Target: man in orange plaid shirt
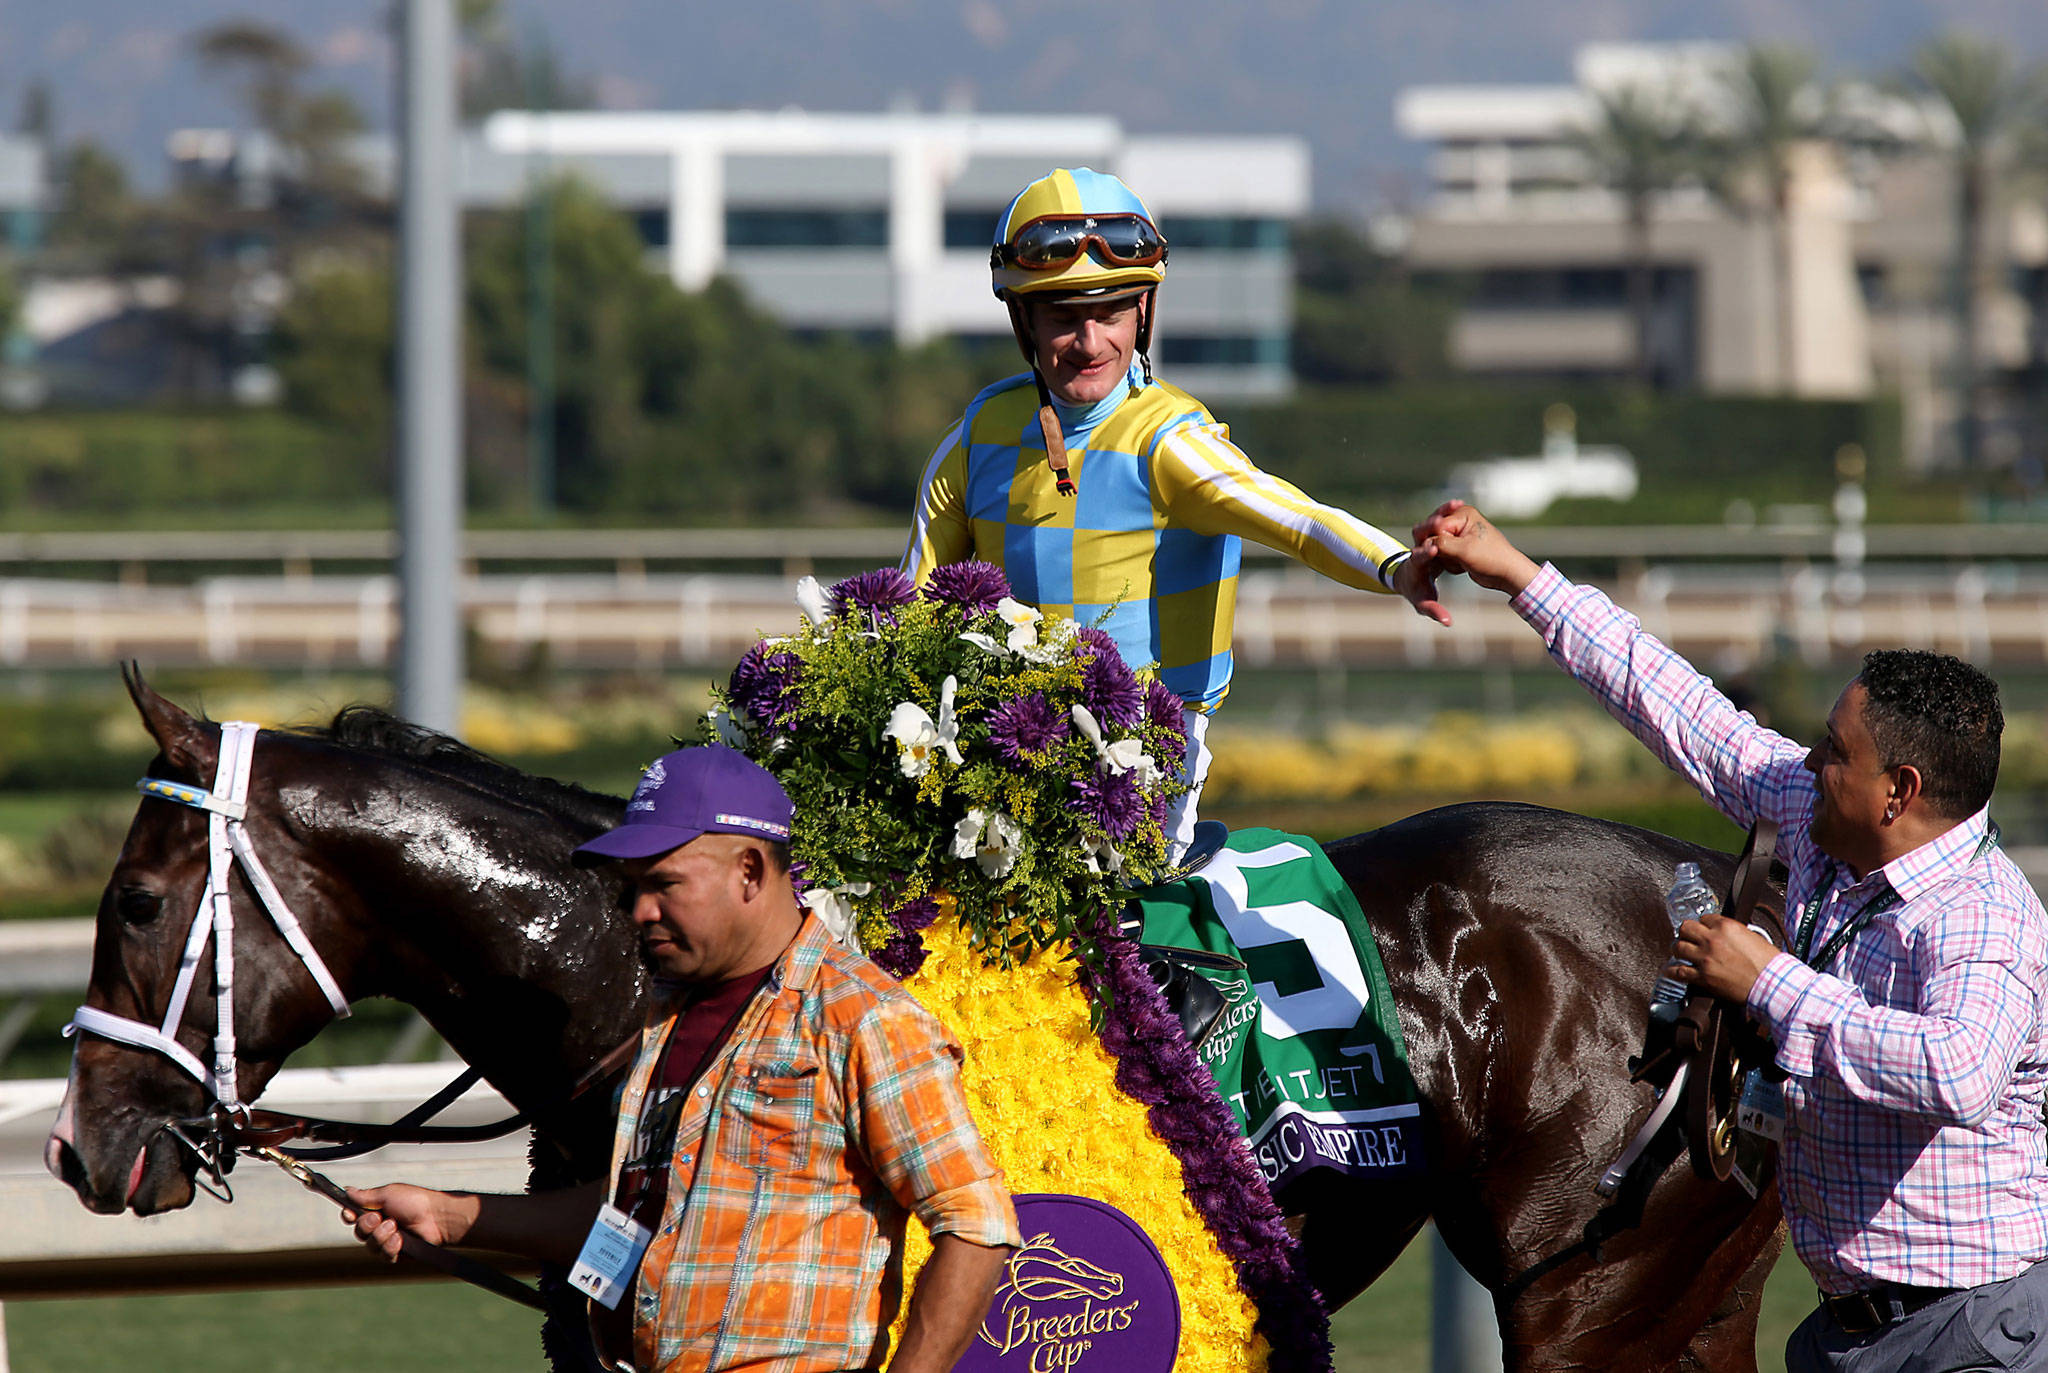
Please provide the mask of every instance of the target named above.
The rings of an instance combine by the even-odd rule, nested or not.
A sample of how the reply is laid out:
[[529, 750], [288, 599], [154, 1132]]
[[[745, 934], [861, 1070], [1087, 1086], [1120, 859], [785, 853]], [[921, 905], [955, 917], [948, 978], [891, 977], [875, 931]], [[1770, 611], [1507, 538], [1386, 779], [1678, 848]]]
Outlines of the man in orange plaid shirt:
[[576, 1266], [570, 1281], [594, 1295], [597, 1335], [644, 1373], [696, 1373], [743, 1367], [805, 1373], [881, 1368], [901, 1296], [905, 1219], [914, 1213], [933, 1236], [933, 1254], [918, 1278], [892, 1373], [948, 1371], [971, 1342], [1009, 1249], [1021, 1243], [1010, 1198], [968, 1114], [958, 1079], [958, 1043], [894, 981], [804, 913], [787, 878], [790, 801], [769, 773], [729, 748], [679, 749], [648, 767], [620, 825], [577, 850], [578, 862], [622, 862], [657, 989], [638, 1056], [626, 1082], [608, 1182], [557, 1193], [506, 1196], [447, 1193], [399, 1184], [354, 1193], [358, 1235], [395, 1260], [402, 1227], [431, 1242], [497, 1249]]

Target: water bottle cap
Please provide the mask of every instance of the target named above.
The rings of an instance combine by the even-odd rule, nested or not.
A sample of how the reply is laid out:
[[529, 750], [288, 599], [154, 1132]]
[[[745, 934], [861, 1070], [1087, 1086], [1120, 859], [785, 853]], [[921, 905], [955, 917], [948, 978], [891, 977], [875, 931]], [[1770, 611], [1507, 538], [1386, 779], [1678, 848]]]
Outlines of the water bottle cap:
[[1678, 863], [1675, 872], [1675, 877], [1678, 883], [1682, 884], [1691, 881], [1699, 880], [1701, 875], [1699, 863], [1690, 861]]

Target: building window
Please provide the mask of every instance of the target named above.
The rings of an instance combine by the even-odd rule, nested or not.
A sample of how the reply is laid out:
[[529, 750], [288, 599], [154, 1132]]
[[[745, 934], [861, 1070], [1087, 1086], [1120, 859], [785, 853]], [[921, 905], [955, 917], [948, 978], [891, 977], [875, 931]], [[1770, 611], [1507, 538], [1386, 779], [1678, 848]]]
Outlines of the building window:
[[888, 241], [888, 214], [884, 209], [802, 210], [769, 209], [735, 209], [726, 211], [726, 246], [737, 249], [859, 248], [884, 248]]
[[947, 209], [944, 214], [944, 246], [948, 249], [989, 249], [994, 241], [996, 225], [1007, 207], [1002, 205]]
[[1855, 268], [1857, 283], [1865, 308], [1877, 308], [1888, 304], [1887, 280], [1888, 276], [1887, 267], [1882, 263], [1858, 262]]
[[666, 249], [670, 243], [670, 213], [666, 208], [658, 209], [644, 209], [630, 212], [635, 229], [646, 249]]
[[1159, 227], [1172, 249], [1184, 251], [1285, 252], [1289, 245], [1289, 227], [1286, 221], [1277, 218], [1238, 216], [1168, 216], [1161, 219]]
[[[1486, 310], [1618, 310], [1628, 308], [1628, 270], [1620, 267], [1569, 266], [1530, 268], [1496, 268], [1452, 276], [1416, 273], [1416, 285], [1468, 285], [1463, 301], [1467, 308]], [[1659, 267], [1652, 268], [1652, 298], [1662, 303], [1691, 290], [1694, 271], [1689, 267]]]
[[1288, 360], [1287, 338], [1282, 335], [1209, 335], [1174, 333], [1160, 340], [1160, 361], [1162, 365], [1240, 367], [1285, 367]]

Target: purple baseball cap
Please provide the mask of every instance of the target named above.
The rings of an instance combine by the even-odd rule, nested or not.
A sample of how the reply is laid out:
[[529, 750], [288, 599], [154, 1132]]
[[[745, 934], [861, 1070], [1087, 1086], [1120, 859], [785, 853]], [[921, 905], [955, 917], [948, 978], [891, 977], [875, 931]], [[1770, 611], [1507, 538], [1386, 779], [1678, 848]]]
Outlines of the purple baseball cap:
[[738, 751], [720, 744], [679, 748], [647, 766], [627, 806], [622, 823], [576, 849], [571, 857], [581, 867], [608, 860], [645, 858], [663, 854], [708, 833], [731, 833], [783, 843], [789, 842], [793, 809], [786, 792], [771, 774]]

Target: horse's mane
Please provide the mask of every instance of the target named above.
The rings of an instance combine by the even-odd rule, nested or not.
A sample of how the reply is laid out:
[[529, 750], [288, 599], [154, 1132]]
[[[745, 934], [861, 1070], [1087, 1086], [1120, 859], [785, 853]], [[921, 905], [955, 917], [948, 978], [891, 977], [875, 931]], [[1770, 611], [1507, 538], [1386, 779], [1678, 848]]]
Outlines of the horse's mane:
[[577, 785], [526, 773], [475, 749], [446, 734], [393, 715], [379, 708], [360, 704], [343, 707], [326, 727], [304, 727], [291, 732], [412, 764], [512, 802], [568, 816], [600, 828], [617, 824], [622, 801]]

